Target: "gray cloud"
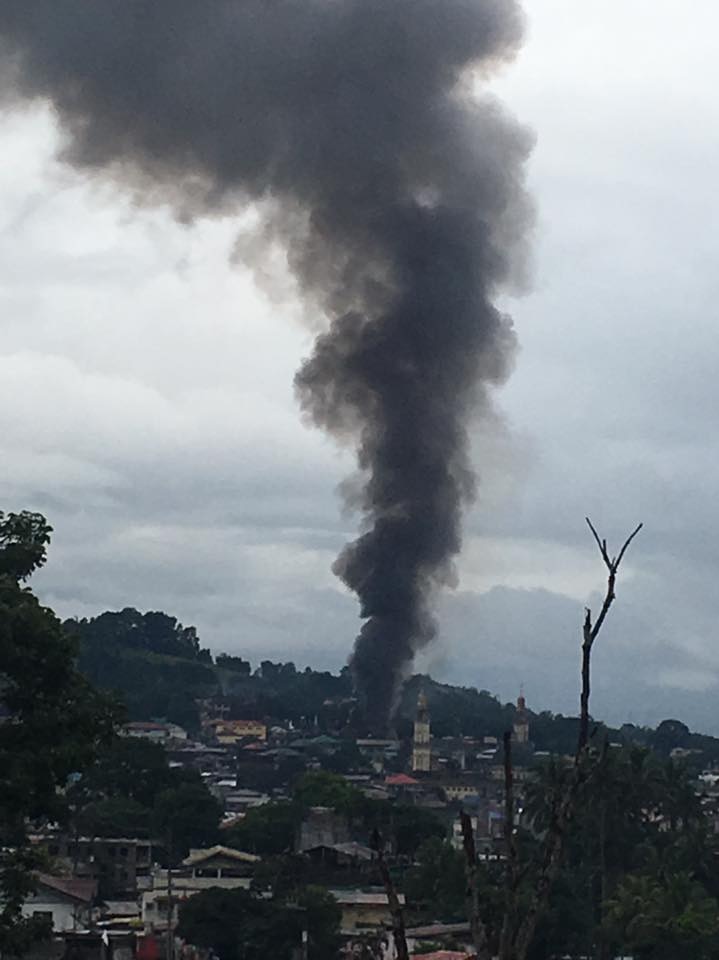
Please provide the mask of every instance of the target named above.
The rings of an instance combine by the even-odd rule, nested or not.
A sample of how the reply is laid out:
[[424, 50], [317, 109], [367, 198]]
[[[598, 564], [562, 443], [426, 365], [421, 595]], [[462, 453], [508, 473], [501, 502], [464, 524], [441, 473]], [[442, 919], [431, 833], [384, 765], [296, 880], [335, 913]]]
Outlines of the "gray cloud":
[[[486, 425], [473, 436], [482, 487], [460, 563], [462, 590], [444, 601], [431, 667], [439, 675], [514, 696], [523, 681], [532, 705], [571, 712], [576, 698], [577, 632], [583, 602], [595, 600], [604, 575], [582, 522], [588, 512], [611, 539], [619, 539], [639, 519], [647, 525], [631, 551], [617, 604], [596, 655], [594, 713], [639, 722], [677, 715], [695, 727], [717, 731], [714, 707], [718, 674], [713, 606], [718, 560], [715, 544], [719, 389], [714, 375], [717, 115], [712, 44], [718, 17], [711, 3], [698, 0], [691, 17], [641, 2], [623, 10], [624, 30], [618, 35], [605, 3], [533, 2], [528, 47], [497, 88], [513, 109], [539, 132], [530, 174], [541, 212], [534, 295], [512, 304], [522, 345], [514, 374], [500, 396], [506, 422]], [[349, 462], [300, 424], [290, 389], [291, 376], [310, 343], [291, 303], [268, 303], [245, 272], [228, 266], [237, 227], [228, 221], [177, 227], [162, 210], [139, 213], [128, 200], [69, 175], [51, 161], [54, 133], [47, 111], [12, 115], [0, 133], [5, 164], [0, 168], [2, 340], [0, 344], [0, 492], [3, 508], [42, 507], [58, 528], [49, 566], [37, 580], [44, 598], [66, 614], [95, 612], [108, 606], [162, 607], [199, 626], [203, 640], [219, 648], [339, 665], [358, 626], [355, 602], [335, 588], [328, 565], [355, 523], [338, 511], [336, 488]], [[241, 411], [256, 403], [268, 425], [268, 442], [258, 443]]]

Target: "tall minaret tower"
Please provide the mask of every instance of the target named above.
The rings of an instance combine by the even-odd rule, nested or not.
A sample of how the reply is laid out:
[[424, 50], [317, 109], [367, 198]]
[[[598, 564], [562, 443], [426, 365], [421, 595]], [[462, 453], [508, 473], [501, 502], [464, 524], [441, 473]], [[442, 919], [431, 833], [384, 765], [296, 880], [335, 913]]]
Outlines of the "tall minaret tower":
[[529, 741], [529, 718], [527, 710], [525, 697], [522, 689], [517, 701], [517, 707], [514, 719], [513, 727], [514, 741], [519, 744], [527, 744]]
[[429, 772], [431, 767], [430, 719], [427, 704], [426, 694], [422, 690], [418, 697], [416, 718], [414, 724], [413, 748], [412, 757], [412, 771], [417, 772]]

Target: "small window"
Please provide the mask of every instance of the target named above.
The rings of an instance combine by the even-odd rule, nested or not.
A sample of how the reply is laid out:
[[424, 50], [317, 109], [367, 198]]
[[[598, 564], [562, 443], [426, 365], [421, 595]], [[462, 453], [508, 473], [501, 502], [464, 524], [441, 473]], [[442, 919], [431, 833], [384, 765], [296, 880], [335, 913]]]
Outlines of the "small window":
[[119, 853], [121, 857], [126, 858], [127, 858], [129, 852], [128, 847], [125, 846], [120, 848]]
[[49, 921], [52, 926], [53, 919], [53, 915], [52, 911], [40, 911], [33, 911], [32, 915], [33, 919]]

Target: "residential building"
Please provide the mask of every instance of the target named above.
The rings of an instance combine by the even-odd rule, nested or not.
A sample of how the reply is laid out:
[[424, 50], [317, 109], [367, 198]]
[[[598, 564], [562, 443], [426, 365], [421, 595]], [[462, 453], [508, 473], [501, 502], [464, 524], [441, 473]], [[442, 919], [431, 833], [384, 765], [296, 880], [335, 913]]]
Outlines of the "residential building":
[[442, 780], [439, 785], [447, 800], [450, 801], [461, 801], [468, 797], [477, 795], [481, 793], [483, 788], [476, 778], [462, 780]]
[[[391, 916], [386, 893], [353, 889], [332, 889], [328, 891], [336, 900], [342, 912], [340, 927], [342, 933], [349, 936], [365, 931], [373, 931], [391, 927]], [[401, 905], [405, 903], [404, 894], [399, 893], [398, 898]]]
[[363, 757], [367, 759], [376, 773], [383, 772], [387, 763], [393, 764], [396, 760], [400, 750], [400, 742], [396, 739], [360, 738], [355, 741], [356, 745]]
[[49, 920], [55, 933], [62, 933], [85, 929], [92, 919], [92, 905], [96, 890], [96, 884], [90, 879], [81, 879], [73, 877], [62, 877], [40, 874], [36, 878], [36, 892], [27, 898], [22, 908], [23, 916], [29, 918], [37, 917]]
[[149, 839], [125, 838], [74, 837], [61, 833], [31, 834], [31, 842], [45, 849], [49, 857], [61, 863], [64, 869], [75, 878], [92, 880], [98, 885], [100, 896], [115, 898], [134, 895], [138, 890], [149, 886], [152, 861], [153, 840]]
[[223, 719], [209, 720], [206, 726], [213, 734], [216, 741], [223, 746], [232, 746], [246, 739], [253, 739], [263, 741], [267, 741], [267, 728], [264, 723], [253, 720], [233, 720]]
[[150, 740], [156, 742], [163, 742], [174, 740], [188, 740], [188, 733], [177, 724], [151, 721], [136, 721], [125, 724], [122, 728], [122, 733], [126, 736], [136, 737]]
[[168, 871], [158, 869], [153, 872], [152, 888], [142, 894], [142, 919], [145, 929], [149, 931], [167, 929], [168, 915], [172, 903], [172, 927], [177, 923], [178, 904], [201, 891], [215, 887], [226, 889], [249, 889], [254, 867], [260, 858], [252, 854], [218, 845], [211, 848], [202, 850], [192, 850], [179, 869], [173, 869], [169, 878]]
[[319, 847], [329, 847], [350, 842], [351, 839], [347, 819], [330, 808], [324, 807], [314, 807], [309, 810], [299, 827], [295, 842], [295, 849], [298, 854]]

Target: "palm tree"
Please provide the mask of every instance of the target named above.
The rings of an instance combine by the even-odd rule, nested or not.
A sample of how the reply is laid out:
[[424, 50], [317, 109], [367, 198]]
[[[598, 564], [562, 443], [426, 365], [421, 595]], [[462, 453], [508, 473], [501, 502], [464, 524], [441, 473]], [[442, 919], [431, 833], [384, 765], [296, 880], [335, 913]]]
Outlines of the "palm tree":
[[630, 949], [639, 960], [674, 960], [678, 957], [690, 957], [694, 960], [708, 960], [716, 955], [719, 920], [717, 901], [708, 896], [703, 886], [695, 881], [689, 873], [681, 872], [658, 877], [649, 875], [630, 875], [623, 878], [611, 899], [606, 903], [605, 922], [608, 935], [621, 947]]

